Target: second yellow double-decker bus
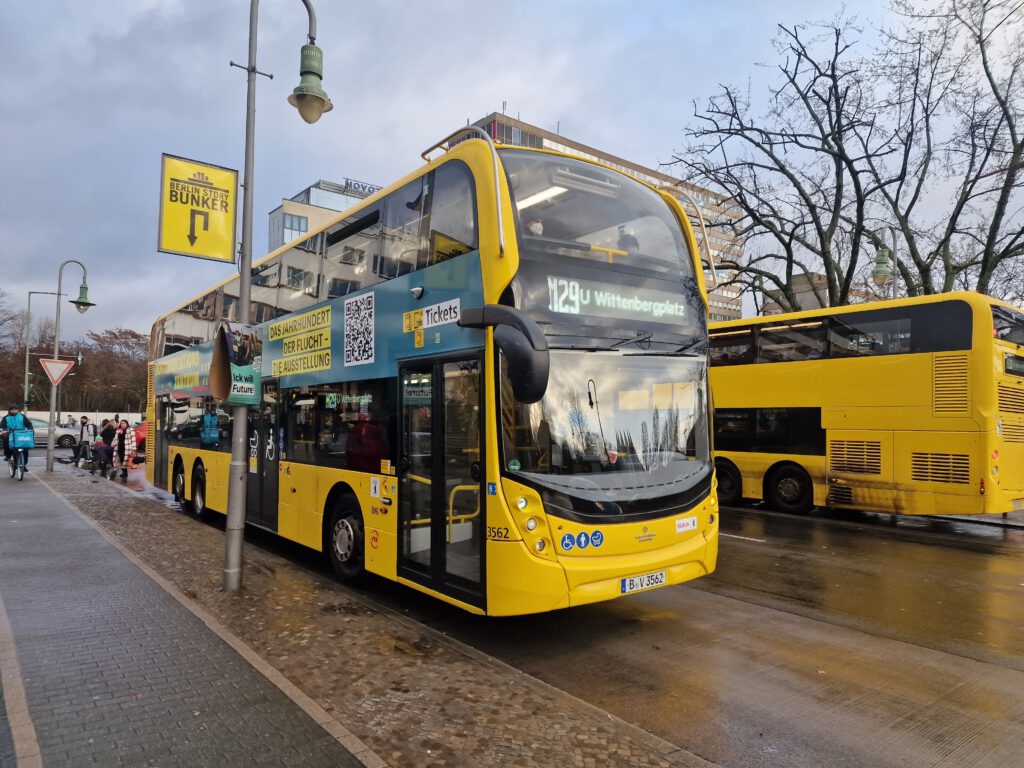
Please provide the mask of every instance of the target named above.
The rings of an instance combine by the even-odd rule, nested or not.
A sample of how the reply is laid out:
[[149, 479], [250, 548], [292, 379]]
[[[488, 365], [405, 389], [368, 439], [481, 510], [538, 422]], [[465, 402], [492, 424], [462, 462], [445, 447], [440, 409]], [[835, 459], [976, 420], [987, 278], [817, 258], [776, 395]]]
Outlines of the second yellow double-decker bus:
[[[686, 215], [672, 196], [597, 164], [546, 151], [495, 147], [487, 134], [471, 127], [448, 138], [444, 153], [321, 229], [254, 264], [252, 298], [262, 399], [246, 426], [250, 447], [247, 522], [327, 554], [340, 577], [354, 582], [370, 571], [474, 612], [506, 616], [589, 603], [696, 578], [714, 570], [718, 539], [708, 407], [706, 298], [700, 261]], [[209, 394], [213, 341], [222, 320], [236, 320], [237, 278], [217, 286], [154, 324], [149, 470], [152, 481], [197, 510], [225, 511], [232, 422]]]
[[1024, 315], [1009, 305], [976, 293], [962, 292], [713, 324], [711, 331], [711, 377], [715, 408], [715, 457], [720, 501], [724, 504], [759, 498], [781, 511], [805, 512], [815, 505], [897, 514], [953, 515], [1008, 512], [1024, 508]]

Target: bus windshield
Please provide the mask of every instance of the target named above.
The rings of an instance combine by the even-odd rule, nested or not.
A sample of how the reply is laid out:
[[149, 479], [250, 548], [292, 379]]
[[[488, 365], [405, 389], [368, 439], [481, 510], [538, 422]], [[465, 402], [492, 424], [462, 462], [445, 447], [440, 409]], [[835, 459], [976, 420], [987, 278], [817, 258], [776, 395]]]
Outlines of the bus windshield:
[[523, 150], [503, 150], [501, 154], [517, 215], [520, 266], [515, 285], [517, 303], [541, 323], [579, 325], [584, 318], [589, 325], [632, 333], [661, 325], [663, 331], [692, 335], [704, 332], [703, 308], [693, 265], [680, 224], [667, 203], [654, 191], [620, 173], [577, 160]]
[[706, 359], [551, 350], [551, 376], [545, 396], [532, 406], [513, 401], [505, 364], [502, 360], [503, 463], [507, 472], [541, 489], [546, 503], [582, 514], [593, 507], [594, 514], [628, 514], [633, 511], [627, 503], [662, 499], [667, 507], [672, 497], [692, 489], [710, 474], [710, 452], [706, 408]]

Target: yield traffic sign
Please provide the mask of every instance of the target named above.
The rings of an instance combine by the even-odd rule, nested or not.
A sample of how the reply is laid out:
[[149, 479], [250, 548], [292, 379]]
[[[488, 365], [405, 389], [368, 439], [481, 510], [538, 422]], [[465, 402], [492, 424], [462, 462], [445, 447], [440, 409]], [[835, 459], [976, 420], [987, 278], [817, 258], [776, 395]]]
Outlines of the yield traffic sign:
[[57, 386], [74, 365], [74, 361], [70, 360], [48, 359], [40, 359], [41, 364], [52, 385]]

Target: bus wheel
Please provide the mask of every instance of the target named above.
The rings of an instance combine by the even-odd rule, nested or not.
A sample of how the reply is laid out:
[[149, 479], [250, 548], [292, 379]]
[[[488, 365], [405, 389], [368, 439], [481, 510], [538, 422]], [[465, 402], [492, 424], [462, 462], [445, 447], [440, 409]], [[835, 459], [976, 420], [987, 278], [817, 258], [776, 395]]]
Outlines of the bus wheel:
[[207, 509], [205, 501], [205, 472], [202, 466], [198, 466], [193, 470], [192, 489], [192, 510], [197, 519], [204, 520]]
[[792, 465], [787, 465], [779, 468], [773, 472], [768, 483], [767, 494], [770, 505], [778, 511], [803, 514], [811, 509], [813, 501], [813, 487], [810, 477], [802, 468]]
[[184, 470], [181, 462], [175, 462], [174, 471], [172, 477], [172, 489], [175, 501], [179, 504], [180, 509], [188, 514], [191, 510], [191, 505], [185, 496], [185, 485]]
[[715, 464], [718, 485], [717, 492], [720, 505], [730, 506], [739, 504], [742, 499], [742, 480], [739, 471], [731, 462], [722, 461]]
[[363, 521], [358, 503], [354, 496], [346, 494], [336, 501], [330, 515], [327, 533], [326, 549], [334, 572], [342, 582], [355, 586], [364, 583], [366, 579], [364, 541], [365, 542]]

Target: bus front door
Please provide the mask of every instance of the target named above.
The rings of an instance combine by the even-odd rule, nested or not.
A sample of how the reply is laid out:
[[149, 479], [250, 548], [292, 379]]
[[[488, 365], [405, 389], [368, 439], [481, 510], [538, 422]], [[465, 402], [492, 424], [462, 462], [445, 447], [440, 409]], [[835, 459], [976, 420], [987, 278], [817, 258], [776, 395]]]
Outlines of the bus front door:
[[277, 390], [275, 383], [264, 383], [262, 408], [250, 412], [247, 499], [247, 522], [275, 533], [278, 527], [278, 471], [281, 436], [279, 429]]
[[169, 426], [172, 422], [171, 405], [168, 400], [162, 399], [156, 401], [155, 414], [155, 423], [148, 426], [147, 444], [152, 439], [153, 449], [151, 453], [154, 459], [153, 472], [153, 482], [156, 487], [171, 490], [168, 469], [168, 432]]
[[481, 417], [481, 359], [448, 359], [404, 365], [399, 373], [400, 389], [401, 433], [398, 474], [399, 488], [399, 572], [404, 576], [471, 604], [483, 606], [484, 499], [482, 494]]

